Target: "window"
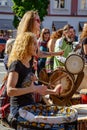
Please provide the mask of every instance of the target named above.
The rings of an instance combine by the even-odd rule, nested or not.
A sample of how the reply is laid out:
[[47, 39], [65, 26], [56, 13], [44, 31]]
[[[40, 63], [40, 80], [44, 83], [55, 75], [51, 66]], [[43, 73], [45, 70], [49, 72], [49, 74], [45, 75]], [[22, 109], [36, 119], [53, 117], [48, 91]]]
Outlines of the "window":
[[7, 0], [0, 0], [0, 6], [7, 6], [8, 4]]
[[58, 9], [62, 8], [65, 8], [65, 0], [54, 0], [54, 8], [60, 8]]
[[81, 9], [87, 9], [87, 0], [81, 0]]

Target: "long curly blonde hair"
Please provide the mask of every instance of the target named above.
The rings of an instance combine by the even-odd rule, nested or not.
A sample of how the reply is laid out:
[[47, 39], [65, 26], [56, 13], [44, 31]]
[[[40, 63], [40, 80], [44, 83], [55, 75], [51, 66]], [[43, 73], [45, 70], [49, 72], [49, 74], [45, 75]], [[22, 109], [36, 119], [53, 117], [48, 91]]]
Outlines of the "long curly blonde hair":
[[20, 22], [17, 30], [17, 34], [21, 34], [19, 33], [23, 32], [21, 33], [26, 32], [32, 32], [33, 27], [34, 25], [36, 15], [37, 16], [39, 16], [37, 9], [36, 11], [32, 10], [31, 11], [27, 11], [22, 18]]
[[23, 32], [25, 33], [20, 33], [16, 38], [11, 52], [9, 58], [8, 62], [8, 66], [10, 66], [10, 65], [13, 61], [17, 60], [24, 61], [22, 60], [27, 58], [25, 57], [32, 56], [32, 45], [34, 45], [35, 41], [35, 35], [33, 33], [29, 32]]
[[87, 23], [84, 23], [83, 29], [81, 34], [80, 37], [80, 41], [82, 41], [86, 36], [87, 38]]

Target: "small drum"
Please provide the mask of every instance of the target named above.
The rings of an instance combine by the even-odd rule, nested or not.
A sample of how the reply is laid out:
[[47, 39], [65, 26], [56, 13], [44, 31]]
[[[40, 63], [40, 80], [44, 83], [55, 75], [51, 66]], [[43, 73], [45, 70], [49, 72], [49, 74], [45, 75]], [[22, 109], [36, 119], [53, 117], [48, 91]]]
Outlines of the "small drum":
[[74, 83], [74, 79], [73, 75], [72, 75], [68, 73], [63, 69], [58, 69], [60, 70], [55, 70], [51, 75], [49, 78], [49, 82], [50, 86], [49, 84], [50, 88], [54, 89], [52, 88], [55, 88], [60, 82], [62, 84], [63, 88], [63, 92], [59, 95], [58, 96], [62, 97], [66, 97], [66, 95], [70, 93], [73, 88]]
[[[25, 127], [26, 128], [33, 128], [38, 129], [38, 128], [42, 130], [44, 129], [49, 130], [54, 129], [67, 130], [65, 129], [69, 130], [68, 129], [72, 130], [76, 130], [77, 126], [77, 120], [78, 114], [76, 110], [72, 108], [68, 107], [64, 107], [54, 106], [55, 105], [51, 106], [48, 106], [40, 104], [36, 105], [29, 105], [24, 107], [20, 109], [19, 110], [18, 124], [21, 126]], [[27, 113], [26, 115], [25, 117], [25, 113]]]
[[69, 55], [66, 59], [65, 63], [65, 67], [68, 72], [73, 74], [77, 74], [83, 71], [84, 67], [84, 62], [83, 58], [79, 55], [75, 54], [73, 54]]
[[70, 100], [71, 104], [72, 105], [81, 104], [81, 95], [79, 94], [74, 94]]

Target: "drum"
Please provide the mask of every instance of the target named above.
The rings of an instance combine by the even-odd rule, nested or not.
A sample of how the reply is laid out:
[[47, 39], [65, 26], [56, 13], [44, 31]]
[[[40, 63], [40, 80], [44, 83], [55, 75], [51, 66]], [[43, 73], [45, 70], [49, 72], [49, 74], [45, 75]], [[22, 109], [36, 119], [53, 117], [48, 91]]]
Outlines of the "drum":
[[87, 130], [87, 104], [78, 105], [81, 107], [78, 111], [78, 123], [77, 127], [78, 129], [76, 130]]
[[87, 116], [86, 119], [84, 115], [83, 118], [83, 119], [78, 118], [78, 121], [77, 130], [87, 130]]
[[83, 58], [79, 55], [75, 54], [73, 54], [69, 55], [66, 59], [65, 63], [65, 67], [68, 72], [73, 74], [77, 74], [83, 71], [84, 67], [84, 62]]
[[63, 92], [59, 95], [57, 96], [62, 97], [66, 97], [66, 95], [67, 95], [72, 91], [74, 84], [74, 79], [73, 74], [72, 76], [69, 72], [68, 74], [63, 68], [61, 69], [56, 70], [50, 75], [49, 80], [49, 85], [50, 83], [49, 87], [52, 89], [56, 87], [57, 85], [61, 83], [63, 88]]
[[[56, 106], [52, 105], [54, 106], [50, 106], [39, 104], [37, 105], [29, 105], [24, 107], [20, 109], [19, 110], [18, 124], [24, 128], [33, 128], [38, 129], [38, 128], [42, 130], [44, 129], [49, 130], [53, 129], [58, 130], [56, 129], [60, 130], [64, 129], [63, 130], [69, 129], [72, 130], [76, 130], [77, 126], [77, 117], [78, 115], [76, 110], [72, 108], [68, 107], [62, 107]], [[26, 112], [26, 117], [25, 115]]]
[[77, 130], [87, 130], [87, 104], [79, 104], [77, 105], [73, 105], [72, 108], [76, 109], [78, 113], [78, 117], [77, 122], [78, 120]]

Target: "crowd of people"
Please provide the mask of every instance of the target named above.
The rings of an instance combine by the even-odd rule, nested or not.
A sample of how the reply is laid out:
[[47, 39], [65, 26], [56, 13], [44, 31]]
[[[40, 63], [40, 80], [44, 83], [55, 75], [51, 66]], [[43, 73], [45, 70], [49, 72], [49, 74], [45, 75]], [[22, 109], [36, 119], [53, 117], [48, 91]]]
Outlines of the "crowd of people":
[[[61, 59], [63, 58], [67, 58], [68, 55], [74, 50], [73, 46], [73, 42], [78, 42], [77, 48], [82, 48], [82, 50], [83, 54], [86, 60], [84, 61], [87, 62], [87, 47], [86, 43], [87, 39], [87, 23], [85, 23], [83, 30], [81, 34], [80, 40], [79, 42], [74, 28], [72, 25], [68, 24], [52, 33], [49, 28], [44, 28], [40, 31], [40, 18], [38, 12], [33, 10], [31, 11], [26, 12], [21, 20], [17, 29], [17, 35], [15, 39], [10, 39], [7, 42], [6, 48], [9, 49], [8, 45], [11, 46], [9, 51], [4, 51], [6, 52], [5, 56], [4, 61], [8, 76], [7, 83], [7, 93], [9, 97], [10, 95], [10, 109], [9, 120], [12, 120], [16, 115], [21, 107], [32, 104], [36, 104], [33, 98], [34, 94], [35, 93], [41, 95], [53, 94], [54, 95], [60, 95], [63, 90], [62, 85], [60, 82], [54, 89], [49, 89], [48, 86], [44, 85], [43, 84], [38, 82], [36, 85], [36, 81], [38, 80], [40, 71], [44, 68], [46, 68], [47, 73], [50, 73], [62, 65], [61, 63]], [[37, 70], [37, 76], [36, 73], [35, 73]], [[29, 83], [28, 85], [26, 84]]]

